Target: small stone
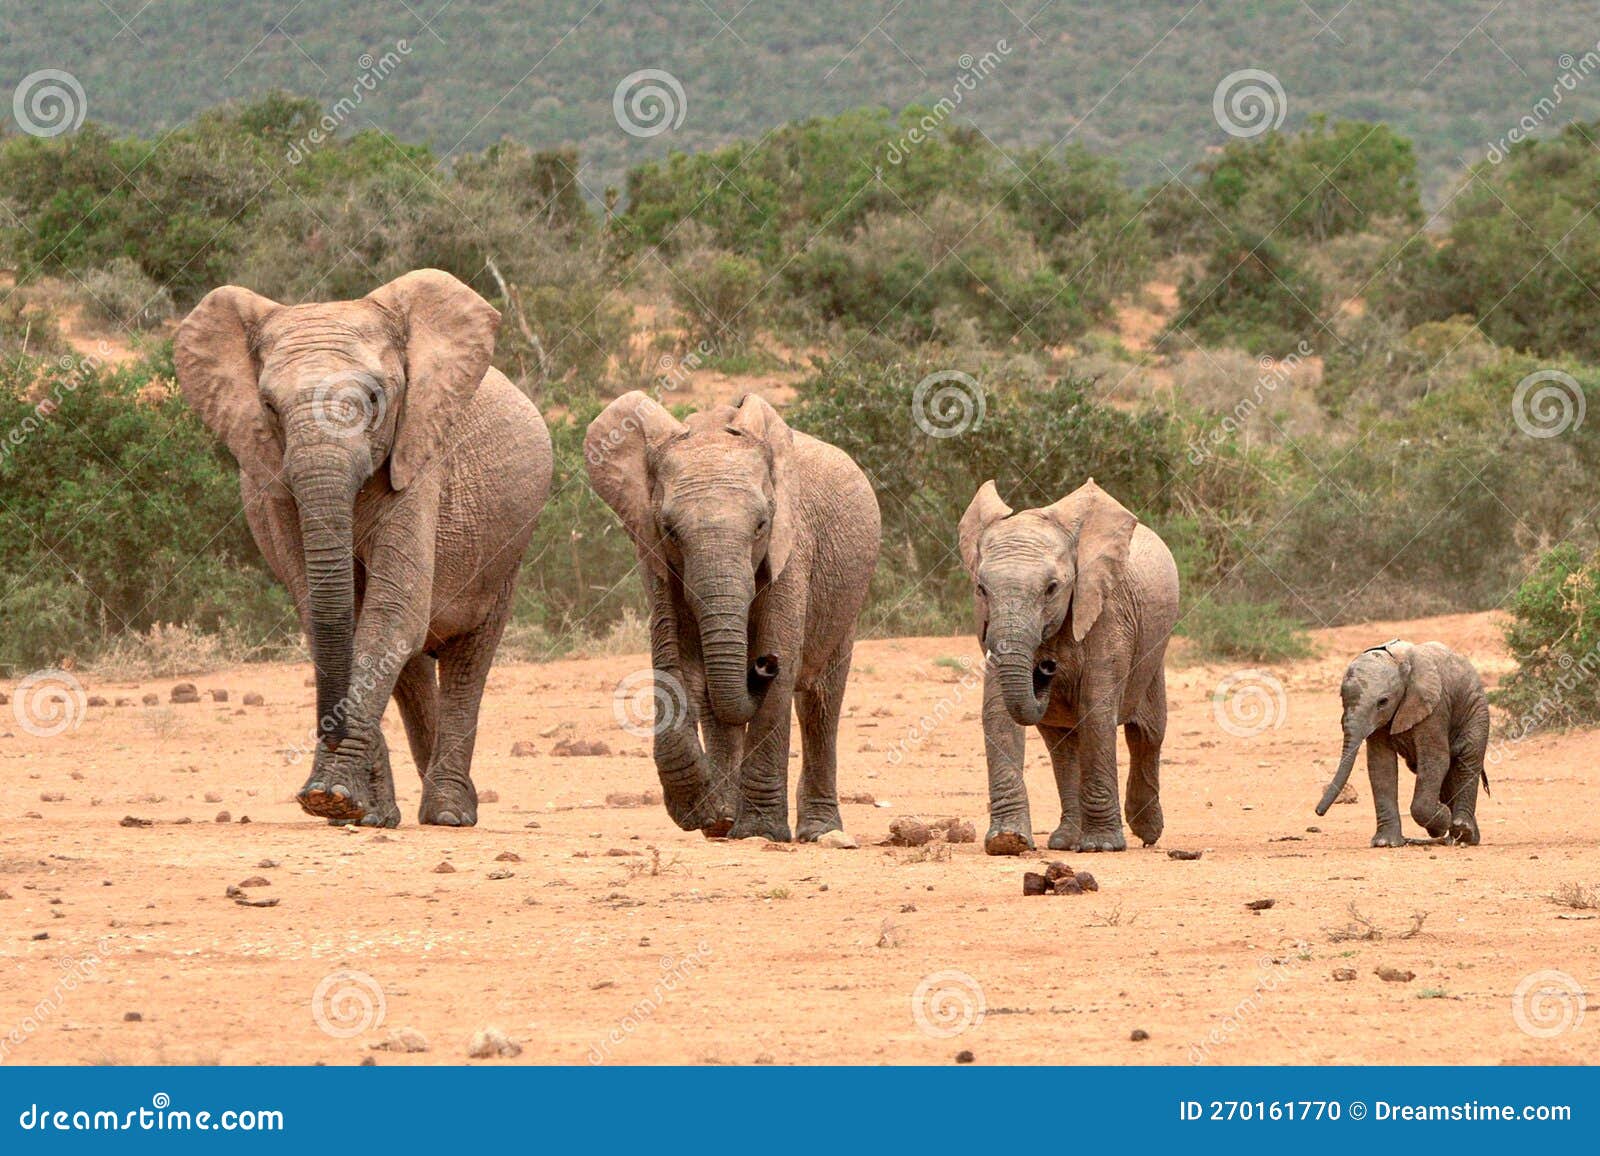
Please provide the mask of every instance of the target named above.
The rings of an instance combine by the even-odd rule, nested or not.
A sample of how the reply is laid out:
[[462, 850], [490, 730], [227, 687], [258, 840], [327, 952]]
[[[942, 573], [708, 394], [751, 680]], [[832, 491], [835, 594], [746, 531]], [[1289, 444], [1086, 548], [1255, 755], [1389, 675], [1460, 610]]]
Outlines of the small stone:
[[932, 839], [932, 833], [927, 824], [915, 817], [906, 816], [892, 820], [889, 829], [889, 840], [892, 845], [907, 847], [916, 847], [925, 845]]
[[207, 803], [220, 803], [223, 797], [220, 792], [210, 791], [205, 793], [204, 800]]
[[120, 708], [134, 705], [132, 697], [120, 696], [115, 699], [115, 706]]
[[229, 701], [229, 693], [226, 689], [214, 688], [207, 691], [214, 702], [221, 703], [225, 703]]
[[160, 704], [160, 698], [158, 694], [153, 692], [142, 694], [141, 701], [144, 706], [156, 706]]
[[569, 738], [562, 738], [551, 749], [550, 754], [556, 756], [570, 756], [583, 757], [606, 756], [611, 754], [608, 744], [600, 740], [576, 740]]
[[279, 862], [273, 859], [265, 858], [258, 862], [257, 867], [261, 869], [271, 869], [280, 866]]
[[1321, 833], [1321, 828], [1318, 826], [1309, 826], [1305, 829], [1307, 833]]
[[973, 1052], [969, 1050], [962, 1050], [956, 1054], [955, 1060], [957, 1064], [971, 1064], [976, 1060]]
[[262, 876], [252, 876], [242, 881], [237, 885], [241, 888], [257, 888], [270, 886], [272, 881]]
[[200, 699], [198, 691], [193, 683], [181, 683], [174, 686], [169, 697], [171, 703], [178, 704], [187, 704], [198, 703]]
[[476, 1059], [497, 1058], [508, 1058], [520, 1055], [523, 1049], [521, 1045], [508, 1037], [496, 1027], [490, 1026], [480, 1030], [473, 1036], [468, 1049], [468, 1057]]
[[250, 817], [246, 814], [240, 816], [237, 822], [242, 825], [251, 823], [252, 821]]
[[126, 828], [145, 828], [153, 826], [153, 820], [136, 817], [129, 815], [120, 820], [119, 825]]
[[427, 1052], [430, 1048], [429, 1042], [423, 1033], [408, 1027], [393, 1030], [385, 1040], [370, 1045], [373, 1050], [413, 1054]]
[[1275, 899], [1271, 898], [1264, 898], [1250, 901], [1244, 905], [1249, 909], [1255, 911], [1260, 911], [1270, 909], [1275, 906]]
[[136, 1011], [129, 1011], [124, 1013], [123, 1022], [142, 1022], [143, 1018], [141, 1013]]
[[1028, 896], [1043, 895], [1050, 891], [1052, 885], [1045, 875], [1033, 872], [1026, 872], [1023, 877], [1023, 895]]
[[108, 701], [105, 697], [97, 695], [90, 695], [86, 701], [86, 705], [90, 707], [102, 707], [110, 705]]
[[1134, 1029], [1130, 1034], [1130, 1040], [1134, 1042], [1140, 1042], [1148, 1040], [1150, 1036], [1147, 1030], [1141, 1029]]
[[40, 932], [32, 934], [32, 941], [41, 941], [48, 940], [50, 937], [48, 932]]
[[1333, 969], [1332, 978], [1337, 982], [1350, 982], [1357, 979], [1357, 973], [1356, 969], [1347, 967]]
[[517, 853], [510, 851], [503, 851], [495, 857], [496, 861], [507, 862], [522, 862], [521, 858]]
[[535, 743], [524, 740], [520, 740], [513, 743], [510, 754], [514, 758], [532, 757], [539, 754], [539, 750]]
[[1407, 983], [1412, 981], [1415, 977], [1415, 973], [1409, 970], [1404, 970], [1384, 965], [1375, 969], [1375, 973], [1381, 979], [1387, 982]]
[[477, 797], [478, 804], [494, 804], [500, 802], [500, 797], [497, 791], [493, 789], [487, 789], [478, 792]]
[[232, 821], [232, 816], [227, 810], [218, 812], [214, 821], [219, 824], [228, 823]]
[[57, 792], [47, 792], [40, 795], [40, 801], [47, 803], [57, 803], [66, 801], [66, 794]]
[[871, 806], [876, 804], [876, 798], [870, 793], [861, 792], [852, 794], [840, 794], [838, 800], [840, 804], [851, 805], [866, 805]]
[[365, 1055], [359, 1062], [359, 1066], [370, 1067], [377, 1066], [375, 1058], [371, 1055]]
[[816, 841], [817, 846], [835, 849], [857, 849], [860, 845], [855, 838], [842, 830], [830, 830], [819, 837]]
[[447, 861], [442, 861], [433, 869], [433, 873], [443, 874], [456, 873], [456, 868]]
[[1173, 860], [1188, 861], [1200, 860], [1204, 852], [1197, 850], [1181, 850], [1175, 849], [1168, 851], [1168, 857]]
[[637, 793], [618, 792], [607, 794], [605, 798], [605, 806], [617, 808], [635, 808], [658, 805], [663, 801], [660, 793], [655, 791], [645, 791]]
[[496, 881], [509, 879], [514, 877], [514, 872], [505, 868], [493, 869], [488, 873], [487, 878]]

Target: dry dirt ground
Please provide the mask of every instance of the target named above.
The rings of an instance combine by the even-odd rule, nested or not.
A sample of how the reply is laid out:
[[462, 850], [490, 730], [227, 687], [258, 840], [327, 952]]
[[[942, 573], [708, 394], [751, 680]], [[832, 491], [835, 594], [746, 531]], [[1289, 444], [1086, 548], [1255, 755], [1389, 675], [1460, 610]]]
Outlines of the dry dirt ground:
[[[388, 725], [406, 824], [394, 832], [332, 829], [300, 813], [291, 800], [305, 767], [286, 762], [313, 715], [304, 666], [245, 667], [196, 680], [232, 692], [229, 704], [165, 705], [171, 682], [86, 686], [110, 698], [159, 690], [163, 706], [91, 707], [76, 732], [36, 738], [0, 709], [0, 1049], [11, 1063], [463, 1063], [475, 1031], [492, 1024], [522, 1046], [521, 1063], [947, 1063], [968, 1049], [979, 1063], [1499, 1063], [1593, 1062], [1600, 1025], [1600, 920], [1548, 898], [1565, 885], [1600, 885], [1593, 733], [1534, 738], [1507, 751], [1480, 812], [1485, 845], [1372, 851], [1369, 792], [1358, 768], [1359, 804], [1311, 811], [1337, 757], [1338, 672], [1356, 649], [1395, 636], [1448, 641], [1476, 657], [1492, 680], [1508, 669], [1493, 622], [1480, 615], [1324, 631], [1323, 658], [1273, 670], [1286, 689], [1279, 712], [1236, 717], [1280, 722], [1249, 738], [1221, 730], [1212, 697], [1229, 668], [1173, 664], [1161, 845], [1117, 855], [989, 858], [973, 843], [916, 850], [879, 846], [896, 816], [965, 817], [984, 830], [986, 800], [976, 682], [948, 660], [978, 657], [968, 638], [878, 641], [860, 644], [841, 734], [841, 792], [876, 797], [843, 809], [860, 850], [711, 841], [674, 829], [659, 806], [621, 807], [606, 796], [655, 787], [646, 742], [616, 729], [612, 689], [645, 661], [630, 657], [499, 667], [490, 682], [475, 765], [480, 789], [498, 792], [472, 831], [419, 828], [413, 820], [420, 790], [393, 710]], [[1529, 1026], [1561, 1028], [1588, 1002], [1586, 1020], [1547, 1039], [1521, 1030], [1512, 1009], [1520, 981], [1550, 968], [1574, 977], [1591, 995], [1526, 1003]], [[1021, 875], [1049, 857], [1097, 875], [1097, 894], [1024, 898]], [[1029, 741], [1028, 778], [1040, 845], [1057, 817], [1050, 769], [1036, 736]], [[370, 1048], [400, 1028], [422, 1033], [430, 1049], [410, 1055]], [[612, 754], [574, 757], [548, 753], [563, 738], [605, 741]], [[253, 876], [269, 881], [237, 893], [275, 906], [242, 906], [225, 892]], [[1380, 979], [1380, 967], [1415, 973], [1406, 983]], [[1199, 861], [1171, 860], [1168, 849], [1203, 850]], [[249, 690], [265, 696], [264, 708], [239, 705]]]

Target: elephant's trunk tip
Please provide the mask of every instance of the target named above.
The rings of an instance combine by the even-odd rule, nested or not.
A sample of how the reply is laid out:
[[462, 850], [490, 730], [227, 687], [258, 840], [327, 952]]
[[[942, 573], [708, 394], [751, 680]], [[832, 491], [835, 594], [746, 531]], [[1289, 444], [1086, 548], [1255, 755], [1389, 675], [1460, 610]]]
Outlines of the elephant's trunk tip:
[[756, 658], [751, 665], [749, 683], [751, 692], [755, 693], [764, 688], [777, 678], [780, 671], [780, 660], [776, 654], [766, 654]]

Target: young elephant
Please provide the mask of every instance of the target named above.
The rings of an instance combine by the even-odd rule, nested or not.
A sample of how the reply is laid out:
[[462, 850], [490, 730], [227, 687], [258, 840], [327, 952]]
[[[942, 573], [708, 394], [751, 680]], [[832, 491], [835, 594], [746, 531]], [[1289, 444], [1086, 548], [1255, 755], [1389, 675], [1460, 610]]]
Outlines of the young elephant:
[[1164, 827], [1159, 797], [1159, 758], [1167, 720], [1163, 657], [1178, 610], [1178, 574], [1170, 552], [1159, 537], [1091, 480], [1050, 507], [1013, 513], [989, 480], [978, 492], [959, 523], [962, 559], [974, 581], [978, 634], [986, 653], [983, 717], [989, 780], [991, 825], [984, 844], [988, 854], [1017, 854], [1034, 846], [1023, 774], [1024, 727], [1036, 726], [1049, 749], [1060, 796], [1061, 819], [1048, 844], [1056, 850], [1119, 851], [1126, 847], [1118, 805], [1116, 727], [1123, 726], [1131, 755], [1126, 804], [1127, 822], [1147, 846], [1157, 841]]
[[296, 602], [316, 665], [317, 743], [313, 769], [298, 798], [304, 810], [334, 822], [393, 827], [400, 820], [380, 718], [393, 694], [423, 783], [421, 822], [470, 827], [477, 817], [470, 765], [483, 686], [507, 616], [520, 560], [549, 487], [553, 452], [546, 428], [535, 406], [490, 363], [500, 314], [467, 286], [442, 270], [420, 270], [400, 277], [359, 300], [284, 306], [235, 285], [212, 290], [183, 322], [174, 341], [177, 376], [186, 399], [238, 461], [245, 516], [263, 555]]
[[1367, 761], [1377, 818], [1377, 831], [1370, 844], [1375, 847], [1404, 846], [1398, 803], [1398, 754], [1417, 776], [1410, 814], [1437, 841], [1476, 845], [1481, 839], [1475, 816], [1479, 780], [1489, 790], [1484, 763], [1489, 731], [1489, 712], [1480, 677], [1469, 660], [1436, 641], [1418, 645], [1396, 640], [1364, 651], [1348, 666], [1341, 686], [1343, 751], [1338, 769], [1316, 809], [1319, 816], [1325, 814], [1347, 782], [1363, 740], [1367, 747]]
[[788, 428], [772, 407], [756, 395], [679, 420], [638, 390], [616, 399], [590, 424], [584, 446], [592, 487], [615, 511], [636, 544], [651, 602], [651, 636], [657, 707], [653, 753], [669, 814], [682, 829], [790, 840], [787, 787], [792, 699], [798, 711], [802, 735], [798, 838], [808, 842], [842, 826], [836, 795], [836, 736], [856, 624], [880, 546], [879, 510], [867, 477], [843, 451]]

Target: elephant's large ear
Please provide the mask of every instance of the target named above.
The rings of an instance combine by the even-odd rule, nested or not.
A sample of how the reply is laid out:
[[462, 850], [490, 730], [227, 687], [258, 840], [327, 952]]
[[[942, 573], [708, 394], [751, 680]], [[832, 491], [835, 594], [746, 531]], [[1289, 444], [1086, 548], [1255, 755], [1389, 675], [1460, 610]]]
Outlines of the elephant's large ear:
[[258, 392], [259, 364], [255, 351], [255, 334], [261, 324], [280, 305], [243, 287], [225, 286], [212, 290], [183, 321], [174, 340], [174, 354], [179, 386], [188, 403], [211, 431], [223, 439], [242, 469], [270, 488], [277, 485], [279, 450]]
[[405, 358], [406, 388], [390, 462], [391, 485], [398, 491], [407, 488], [444, 444], [449, 423], [469, 402], [490, 366], [501, 315], [485, 300], [453, 275], [437, 269], [421, 269], [404, 275], [370, 293], [367, 297], [395, 318]]
[[787, 564], [795, 538], [791, 481], [793, 450], [793, 433], [771, 405], [758, 395], [750, 394], [742, 400], [729, 426], [733, 430], [761, 441], [768, 450], [774, 494], [774, 510], [771, 522], [767, 555], [769, 578], [775, 580]]
[[1138, 518], [1090, 479], [1079, 488], [1042, 512], [1062, 527], [1074, 541], [1076, 574], [1071, 605], [1072, 632], [1075, 641], [1081, 642], [1100, 615], [1111, 590], [1122, 577]]
[[970, 576], [975, 579], [980, 558], [979, 543], [983, 533], [990, 525], [1011, 515], [1013, 511], [999, 496], [994, 480], [990, 479], [981, 486], [961, 518], [958, 529], [959, 548], [963, 562]]
[[641, 556], [658, 576], [665, 577], [667, 570], [660, 548], [657, 525], [651, 502], [649, 457], [652, 448], [686, 428], [658, 403], [640, 391], [632, 391], [615, 399], [588, 425], [584, 445], [586, 469], [593, 489], [615, 512], [634, 541]]
[[1442, 675], [1434, 653], [1406, 642], [1389, 643], [1386, 648], [1399, 664], [1405, 679], [1405, 694], [1390, 724], [1391, 733], [1402, 733], [1411, 729], [1428, 717], [1438, 707], [1443, 691]]

